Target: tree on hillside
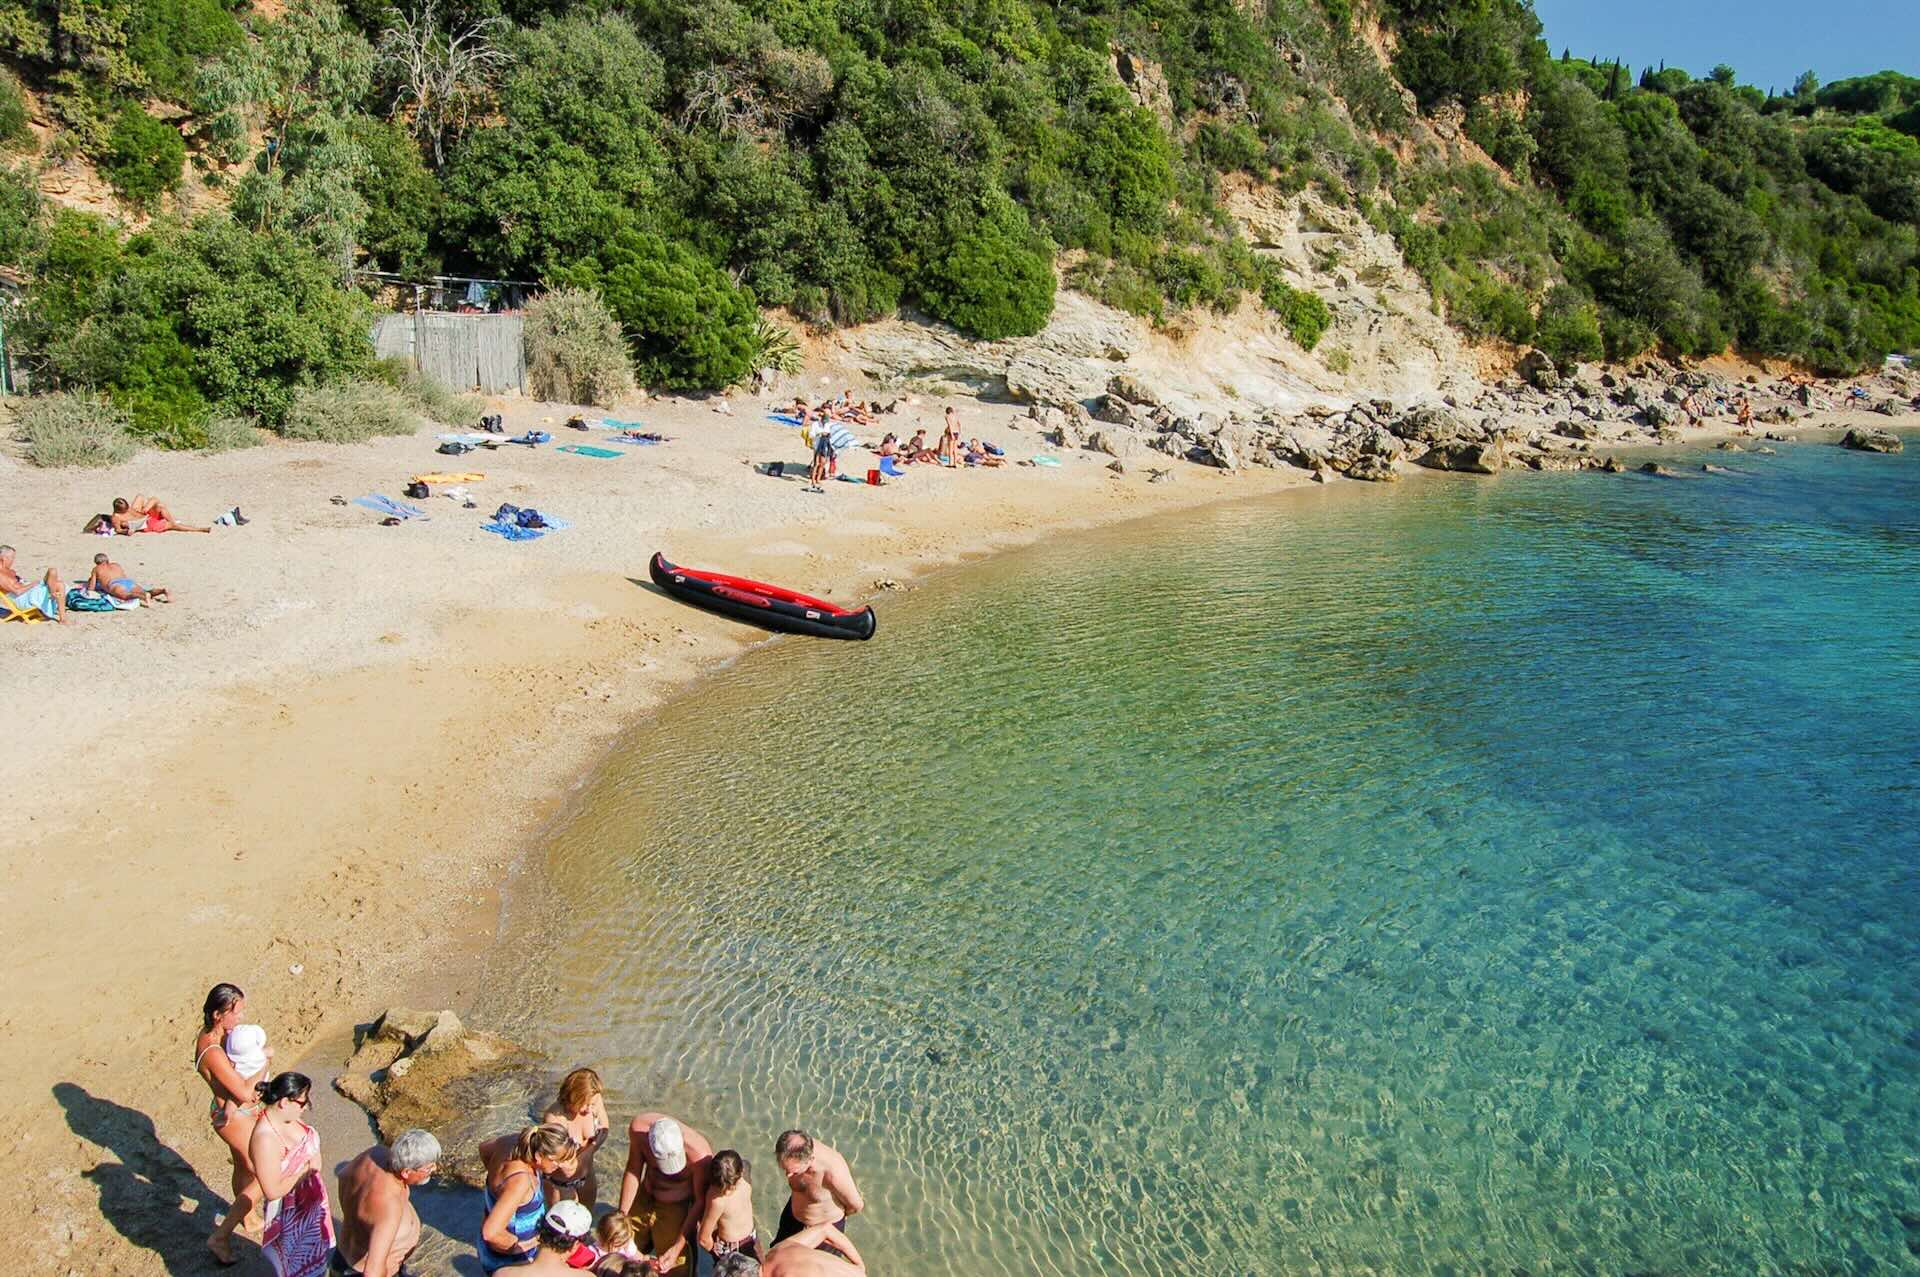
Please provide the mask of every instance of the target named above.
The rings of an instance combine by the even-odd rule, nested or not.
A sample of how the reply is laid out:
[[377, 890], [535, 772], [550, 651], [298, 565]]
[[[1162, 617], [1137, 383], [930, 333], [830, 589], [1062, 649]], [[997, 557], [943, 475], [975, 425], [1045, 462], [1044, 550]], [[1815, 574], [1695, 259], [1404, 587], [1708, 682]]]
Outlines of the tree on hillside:
[[435, 170], [444, 169], [449, 133], [458, 138], [489, 98], [494, 75], [512, 62], [512, 55], [496, 42], [507, 27], [506, 18], [496, 15], [444, 27], [436, 0], [425, 0], [410, 13], [399, 13], [382, 34], [377, 47], [378, 69], [393, 78], [396, 85], [389, 116], [409, 116], [415, 135], [431, 149]]
[[301, 236], [342, 272], [349, 266], [365, 215], [365, 203], [355, 186], [366, 155], [350, 125], [370, 87], [375, 54], [332, 0], [296, 0], [278, 20], [259, 21], [248, 43], [202, 71], [201, 90], [207, 132], [216, 155], [232, 163], [247, 158], [250, 133], [258, 128], [262, 143], [235, 187], [234, 215], [258, 231], [283, 230]]

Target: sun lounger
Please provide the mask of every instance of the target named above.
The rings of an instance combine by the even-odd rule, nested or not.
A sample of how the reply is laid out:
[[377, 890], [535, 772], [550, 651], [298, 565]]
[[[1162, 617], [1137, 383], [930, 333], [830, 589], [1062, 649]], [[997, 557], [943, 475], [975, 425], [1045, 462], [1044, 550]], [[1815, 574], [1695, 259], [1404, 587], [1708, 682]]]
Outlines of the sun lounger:
[[18, 621], [30, 624], [52, 619], [44, 610], [51, 595], [43, 581], [31, 586], [15, 598], [0, 590], [0, 608], [4, 608], [4, 616], [0, 616], [0, 623], [7, 621]]

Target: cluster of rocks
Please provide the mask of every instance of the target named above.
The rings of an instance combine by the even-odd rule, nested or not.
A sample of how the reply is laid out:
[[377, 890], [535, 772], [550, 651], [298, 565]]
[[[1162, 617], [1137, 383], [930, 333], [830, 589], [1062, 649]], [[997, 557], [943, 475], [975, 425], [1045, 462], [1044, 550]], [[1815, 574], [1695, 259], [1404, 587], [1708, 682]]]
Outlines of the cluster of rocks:
[[485, 1180], [476, 1147], [484, 1138], [524, 1123], [530, 1118], [529, 1099], [550, 1082], [544, 1060], [508, 1039], [465, 1027], [452, 1010], [426, 1011], [391, 1008], [359, 1034], [356, 1052], [333, 1084], [337, 1091], [372, 1116], [383, 1140], [389, 1142], [406, 1129], [418, 1127], [433, 1131], [443, 1146], [439, 1175], [477, 1186]]
[[[1826, 391], [1803, 382], [1737, 382], [1702, 371], [1679, 370], [1652, 358], [1629, 370], [1602, 372], [1593, 377], [1563, 376], [1547, 356], [1532, 350], [1517, 364], [1517, 377], [1486, 387], [1469, 401], [1450, 395], [1437, 402], [1403, 407], [1385, 399], [1368, 399], [1342, 408], [1314, 405], [1282, 418], [1271, 414], [1253, 419], [1230, 413], [1184, 413], [1134, 373], [1120, 373], [1092, 401], [1034, 404], [1027, 415], [1049, 443], [1064, 449], [1086, 449], [1110, 456], [1109, 468], [1123, 473], [1151, 452], [1229, 471], [1248, 466], [1289, 466], [1311, 471], [1321, 482], [1334, 475], [1365, 481], [1393, 481], [1402, 462], [1439, 470], [1491, 475], [1506, 469], [1623, 471], [1625, 467], [1595, 446], [1678, 442], [1688, 399], [1697, 413], [1726, 421], [1739, 397], [1749, 400], [1756, 422], [1781, 426], [1831, 406]], [[1920, 406], [1920, 396], [1900, 398], [1913, 387], [1892, 369], [1877, 378], [1878, 410], [1898, 414]], [[1899, 450], [1899, 439], [1887, 431], [1853, 430], [1844, 446], [1877, 451]], [[1768, 439], [1792, 438], [1770, 430]]]

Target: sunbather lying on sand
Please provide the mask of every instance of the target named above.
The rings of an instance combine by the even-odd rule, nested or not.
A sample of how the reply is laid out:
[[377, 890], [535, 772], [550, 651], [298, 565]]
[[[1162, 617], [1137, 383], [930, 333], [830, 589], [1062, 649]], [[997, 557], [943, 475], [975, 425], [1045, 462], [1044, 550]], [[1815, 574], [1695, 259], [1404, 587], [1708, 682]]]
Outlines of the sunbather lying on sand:
[[134, 581], [119, 564], [112, 562], [106, 554], [99, 553], [94, 556], [94, 568], [88, 582], [88, 588], [106, 594], [121, 601], [136, 600], [147, 602], [172, 602], [165, 587], [157, 586], [142, 588]]
[[148, 496], [138, 495], [130, 502], [124, 498], [114, 498], [110, 522], [116, 533], [126, 535], [137, 532], [159, 533], [173, 530], [202, 533], [210, 532], [210, 527], [189, 525], [177, 522], [167, 508], [156, 499]]
[[1004, 458], [989, 451], [978, 439], [969, 439], [966, 445], [968, 464], [990, 467], [1004, 466]]
[[41, 581], [30, 586], [19, 576], [15, 563], [15, 550], [12, 546], [0, 545], [0, 590], [10, 598], [15, 606], [27, 611], [36, 611], [63, 624], [69, 623], [71, 619], [64, 607], [65, 588], [56, 570], [49, 568]]

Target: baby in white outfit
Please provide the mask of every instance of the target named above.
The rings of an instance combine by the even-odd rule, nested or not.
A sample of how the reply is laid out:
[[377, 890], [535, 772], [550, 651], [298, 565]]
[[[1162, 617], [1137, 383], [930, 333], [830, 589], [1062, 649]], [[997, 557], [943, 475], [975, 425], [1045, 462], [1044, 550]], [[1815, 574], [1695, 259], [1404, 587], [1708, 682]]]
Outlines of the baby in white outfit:
[[252, 1082], [265, 1072], [272, 1054], [266, 1043], [266, 1032], [262, 1026], [243, 1024], [230, 1029], [224, 1041], [224, 1050], [233, 1066], [243, 1079]]

